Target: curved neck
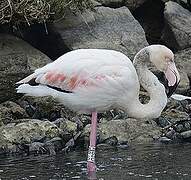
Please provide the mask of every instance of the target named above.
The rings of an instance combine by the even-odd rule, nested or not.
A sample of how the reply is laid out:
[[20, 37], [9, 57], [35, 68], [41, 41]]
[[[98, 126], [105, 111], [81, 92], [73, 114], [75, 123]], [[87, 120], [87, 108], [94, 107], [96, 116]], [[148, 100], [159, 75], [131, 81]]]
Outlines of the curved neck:
[[155, 118], [159, 117], [167, 102], [167, 97], [165, 91], [165, 87], [161, 84], [156, 76], [149, 70], [147, 66], [149, 58], [149, 51], [145, 48], [139, 52], [135, 57], [134, 61], [134, 65], [138, 75], [139, 81], [143, 88], [149, 93], [150, 99], [148, 103], [146, 104], [142, 104], [139, 100], [139, 99], [138, 95], [132, 103], [130, 108], [128, 110], [129, 115], [136, 118]]

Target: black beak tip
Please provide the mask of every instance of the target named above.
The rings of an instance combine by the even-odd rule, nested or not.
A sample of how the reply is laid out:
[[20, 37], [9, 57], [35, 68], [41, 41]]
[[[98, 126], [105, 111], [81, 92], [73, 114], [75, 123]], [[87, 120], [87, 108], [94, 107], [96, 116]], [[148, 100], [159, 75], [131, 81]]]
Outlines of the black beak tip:
[[176, 82], [174, 86], [168, 86], [167, 91], [166, 93], [168, 98], [172, 97], [171, 96], [175, 91], [176, 90], [179, 83], [180, 82]]

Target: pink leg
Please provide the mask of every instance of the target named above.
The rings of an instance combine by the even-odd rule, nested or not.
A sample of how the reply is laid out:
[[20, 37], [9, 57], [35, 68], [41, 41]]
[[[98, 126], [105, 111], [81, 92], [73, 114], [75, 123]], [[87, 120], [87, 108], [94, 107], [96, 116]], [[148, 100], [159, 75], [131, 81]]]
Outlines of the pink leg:
[[87, 171], [90, 172], [94, 172], [96, 171], [95, 158], [95, 154], [96, 142], [97, 126], [97, 112], [92, 112], [91, 126], [90, 133], [90, 144], [88, 152], [87, 167]]

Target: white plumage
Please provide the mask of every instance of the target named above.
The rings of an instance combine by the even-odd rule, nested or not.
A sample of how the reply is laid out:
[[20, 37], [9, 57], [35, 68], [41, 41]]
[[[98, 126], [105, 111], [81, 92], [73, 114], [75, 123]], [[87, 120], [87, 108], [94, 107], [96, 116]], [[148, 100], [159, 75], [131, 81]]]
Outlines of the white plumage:
[[[138, 78], [134, 67], [132, 63], [127, 56], [119, 52], [113, 50], [93, 49], [79, 49], [65, 54], [57, 59], [57, 60], [43, 67], [36, 70], [33, 74], [22, 80], [17, 83], [26, 83], [35, 77], [37, 83], [41, 84], [37, 86], [31, 86], [28, 84], [23, 84], [18, 87], [17, 90], [18, 93], [24, 93], [28, 95], [35, 96], [45, 96], [50, 95], [57, 99], [64, 104], [70, 108], [76, 111], [83, 112], [92, 112], [92, 110], [103, 111], [111, 107], [117, 106], [120, 101], [121, 97], [126, 96], [133, 96], [138, 91], [139, 87]], [[46, 86], [47, 85], [57, 87], [67, 91], [71, 91], [74, 93], [65, 93], [58, 91]], [[130, 93], [131, 88], [134, 90]]]

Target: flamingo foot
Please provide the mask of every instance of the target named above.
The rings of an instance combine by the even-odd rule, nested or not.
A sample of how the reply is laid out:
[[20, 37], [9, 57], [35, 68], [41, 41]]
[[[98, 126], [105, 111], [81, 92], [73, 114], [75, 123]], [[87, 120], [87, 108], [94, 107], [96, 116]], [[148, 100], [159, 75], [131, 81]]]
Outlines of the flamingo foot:
[[96, 167], [95, 163], [91, 162], [88, 161], [87, 164], [87, 169], [88, 173], [95, 172], [96, 172]]

